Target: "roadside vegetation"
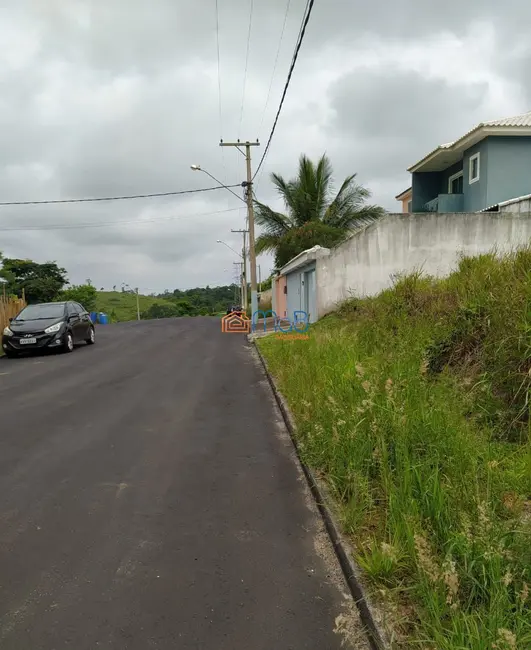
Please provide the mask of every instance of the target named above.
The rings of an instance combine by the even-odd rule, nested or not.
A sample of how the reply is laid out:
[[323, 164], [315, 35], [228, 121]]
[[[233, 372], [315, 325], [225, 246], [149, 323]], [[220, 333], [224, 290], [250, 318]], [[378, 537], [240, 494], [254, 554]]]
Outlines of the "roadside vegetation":
[[[145, 295], [139, 294], [139, 302], [141, 319], [155, 319], [188, 316], [218, 316], [226, 313], [227, 306], [234, 301], [234, 286], [221, 286], [169, 291], [156, 295]], [[136, 293], [130, 289], [120, 291], [98, 291], [96, 299], [97, 310], [109, 315], [112, 322], [119, 322], [137, 319], [137, 304]]]
[[393, 288], [371, 299], [353, 299], [311, 328], [309, 340], [284, 340], [268, 336], [257, 341], [295, 416], [302, 457], [327, 484], [373, 596], [380, 601], [396, 647], [441, 650], [531, 649], [531, 446], [530, 439], [531, 337], [531, 248], [499, 259], [492, 255], [461, 259], [458, 270], [444, 281], [415, 274], [398, 280]]

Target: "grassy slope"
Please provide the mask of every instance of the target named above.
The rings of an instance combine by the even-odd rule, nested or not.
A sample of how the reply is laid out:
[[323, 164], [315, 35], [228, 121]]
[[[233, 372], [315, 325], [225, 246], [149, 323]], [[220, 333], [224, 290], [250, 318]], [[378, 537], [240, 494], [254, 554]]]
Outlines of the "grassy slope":
[[528, 399], [531, 381], [531, 249], [499, 261], [491, 256], [462, 260], [459, 271], [441, 282], [415, 276], [402, 279], [394, 288], [373, 299], [351, 301], [311, 329], [309, 341], [284, 341], [267, 337], [258, 342], [295, 415], [304, 459], [322, 474], [338, 502], [344, 528], [351, 538], [367, 580], [389, 614], [399, 647], [444, 650], [531, 647], [530, 587], [531, 579], [531, 455]]
[[[110, 316], [114, 310], [118, 321], [127, 321], [137, 319], [136, 295], [128, 293], [116, 292], [98, 292], [97, 297], [97, 311], [105, 313]], [[154, 298], [149, 296], [139, 295], [140, 313], [146, 310], [153, 304], [167, 304], [166, 300], [159, 298]]]

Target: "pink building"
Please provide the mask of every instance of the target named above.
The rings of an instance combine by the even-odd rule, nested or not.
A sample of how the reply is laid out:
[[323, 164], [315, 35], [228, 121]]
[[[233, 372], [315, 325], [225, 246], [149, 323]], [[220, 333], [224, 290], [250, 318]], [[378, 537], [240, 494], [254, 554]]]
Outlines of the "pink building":
[[412, 189], [411, 187], [395, 197], [395, 198], [402, 203], [402, 208], [401, 213], [407, 213], [412, 211], [411, 207], [412, 201]]
[[273, 287], [272, 304], [272, 308], [278, 317], [283, 318], [287, 317], [287, 278], [285, 275], [273, 278], [272, 289]]

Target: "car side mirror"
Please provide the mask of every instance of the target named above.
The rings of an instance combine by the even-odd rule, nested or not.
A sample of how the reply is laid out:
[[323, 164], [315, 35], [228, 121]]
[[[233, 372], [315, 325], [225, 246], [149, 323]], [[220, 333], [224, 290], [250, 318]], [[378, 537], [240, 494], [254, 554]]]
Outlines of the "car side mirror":
[[10, 324], [14, 319], [13, 317], [10, 317], [9, 320]]

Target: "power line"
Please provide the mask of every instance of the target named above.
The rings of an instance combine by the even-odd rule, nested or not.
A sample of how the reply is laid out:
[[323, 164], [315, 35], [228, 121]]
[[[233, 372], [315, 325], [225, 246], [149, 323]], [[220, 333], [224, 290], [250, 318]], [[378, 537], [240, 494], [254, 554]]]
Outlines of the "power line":
[[253, 180], [259, 172], [262, 165], [267, 154], [276, 128], [293, 72], [307, 27], [315, 0], [308, 0], [306, 12], [304, 17], [292, 60], [289, 71], [280, 102], [269, 138], [266, 145], [264, 152], [257, 168], [254, 173]]
[[51, 204], [79, 203], [88, 202], [114, 201], [160, 197], [173, 196], [205, 192], [226, 188], [233, 188], [240, 187], [240, 183], [234, 185], [230, 185], [188, 190], [159, 193], [141, 194], [120, 196], [88, 198], [68, 199], [58, 199], [50, 200], [28, 201], [0, 202], [0, 206], [34, 205]]
[[272, 74], [265, 104], [261, 119], [259, 130], [261, 132], [266, 111], [269, 101], [273, 83], [278, 61], [284, 34], [291, 2], [291, 0], [288, 0], [287, 4], [282, 28], [278, 47], [275, 60]]
[[79, 229], [97, 227], [103, 227], [127, 224], [134, 224], [134, 225], [174, 220], [185, 217], [191, 218], [207, 216], [239, 210], [239, 208], [228, 209], [188, 215], [178, 215], [174, 216], [149, 219], [135, 220], [124, 220], [100, 222], [92, 222], [77, 224], [51, 224], [40, 226], [30, 226], [14, 228], [0, 228], [0, 232], [38, 231]]
[[238, 137], [240, 136], [243, 117], [244, 102], [245, 98], [246, 84], [248, 64], [250, 48], [250, 42], [252, 23], [253, 10], [254, 0], [250, 0], [250, 9], [249, 24], [247, 42], [246, 58], [245, 65], [244, 78], [242, 100], [241, 106], [240, 119], [238, 131]]

